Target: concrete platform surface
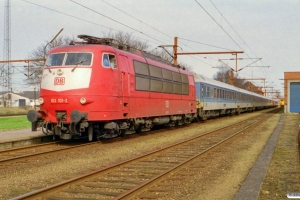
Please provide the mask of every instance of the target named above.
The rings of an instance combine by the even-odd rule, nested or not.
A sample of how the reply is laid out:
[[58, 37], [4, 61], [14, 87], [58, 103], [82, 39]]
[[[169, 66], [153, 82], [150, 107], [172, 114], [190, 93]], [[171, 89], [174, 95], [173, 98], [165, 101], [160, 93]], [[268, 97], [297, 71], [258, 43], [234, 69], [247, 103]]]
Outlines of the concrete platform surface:
[[25, 129], [14, 130], [8, 131], [0, 131], [0, 143], [15, 141], [23, 140], [28, 139], [30, 139], [36, 137], [41, 137], [46, 135], [41, 131], [37, 131], [33, 132], [32, 133], [31, 128], [27, 128]]

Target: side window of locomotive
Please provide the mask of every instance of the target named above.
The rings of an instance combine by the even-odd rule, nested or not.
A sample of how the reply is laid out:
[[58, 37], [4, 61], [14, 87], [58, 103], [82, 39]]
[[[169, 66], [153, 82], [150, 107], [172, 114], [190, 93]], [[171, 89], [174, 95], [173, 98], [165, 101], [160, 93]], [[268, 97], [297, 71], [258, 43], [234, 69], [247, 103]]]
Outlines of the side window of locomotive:
[[134, 69], [136, 74], [142, 75], [149, 76], [149, 73], [148, 64], [137, 61], [134, 61]]
[[173, 87], [173, 93], [176, 94], [182, 94], [182, 89], [181, 78], [180, 73], [172, 71]]
[[162, 77], [162, 69], [158, 67], [151, 65], [149, 65], [150, 76], [153, 77], [161, 79]]
[[115, 55], [111, 54], [103, 54], [102, 62], [102, 66], [109, 68], [115, 68], [117, 67], [116, 62], [116, 60]]
[[90, 53], [67, 53], [67, 57], [65, 63], [65, 65], [83, 65], [87, 66], [91, 65], [92, 54]]
[[149, 72], [148, 65], [145, 63], [140, 62], [138, 61], [134, 61], [135, 79], [135, 89], [137, 90], [146, 91], [150, 91], [150, 85]]
[[155, 92], [163, 92], [163, 85], [162, 76], [162, 72], [161, 68], [151, 65], [149, 65], [150, 79], [150, 91]]
[[184, 74], [179, 74], [181, 75], [182, 87], [182, 94], [185, 95], [189, 95], [189, 83], [188, 76]]
[[59, 53], [57, 54], [52, 54], [48, 57], [47, 61], [46, 66], [62, 66], [63, 61], [64, 59], [65, 53]]

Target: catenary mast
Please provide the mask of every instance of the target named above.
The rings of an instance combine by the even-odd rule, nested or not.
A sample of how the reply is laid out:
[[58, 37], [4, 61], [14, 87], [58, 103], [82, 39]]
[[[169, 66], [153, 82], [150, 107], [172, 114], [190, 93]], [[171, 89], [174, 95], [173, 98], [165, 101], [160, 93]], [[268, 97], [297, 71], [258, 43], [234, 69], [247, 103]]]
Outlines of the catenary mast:
[[[11, 9], [10, 0], [5, 0], [4, 15], [4, 40], [3, 59], [6, 60], [11, 60], [11, 41], [10, 37], [11, 31], [11, 25], [10, 27], [11, 22], [10, 9]], [[2, 80], [1, 84], [3, 88], [3, 91], [7, 92], [8, 94], [11, 90], [12, 92], [12, 80], [11, 76], [12, 72], [11, 65], [10, 63], [4, 63], [2, 67], [1, 68], [1, 80]], [[11, 103], [11, 98], [7, 99], [9, 103], [10, 101]], [[8, 106], [12, 105], [11, 104], [10, 102], [9, 105], [5, 105]]]

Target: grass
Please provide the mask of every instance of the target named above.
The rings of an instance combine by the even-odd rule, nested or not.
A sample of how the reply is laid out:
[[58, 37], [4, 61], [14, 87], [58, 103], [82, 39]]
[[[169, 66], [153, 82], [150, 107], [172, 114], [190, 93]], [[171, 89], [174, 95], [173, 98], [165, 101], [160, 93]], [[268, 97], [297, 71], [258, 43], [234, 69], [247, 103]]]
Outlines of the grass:
[[28, 111], [32, 109], [33, 108], [25, 108], [27, 107], [22, 108], [4, 107], [0, 107], [0, 131], [9, 130], [13, 130], [31, 127], [31, 123], [28, 121], [26, 116], [7, 117], [4, 116], [8, 115], [26, 115]]
[[0, 116], [7, 115], [23, 114], [26, 115], [29, 110], [32, 110], [32, 108], [22, 107], [18, 108], [20, 107], [17, 108], [11, 107], [0, 107]]
[[13, 130], [25, 128], [31, 127], [31, 123], [28, 121], [26, 116], [21, 116], [19, 117], [6, 117], [0, 118], [0, 131], [9, 130]]

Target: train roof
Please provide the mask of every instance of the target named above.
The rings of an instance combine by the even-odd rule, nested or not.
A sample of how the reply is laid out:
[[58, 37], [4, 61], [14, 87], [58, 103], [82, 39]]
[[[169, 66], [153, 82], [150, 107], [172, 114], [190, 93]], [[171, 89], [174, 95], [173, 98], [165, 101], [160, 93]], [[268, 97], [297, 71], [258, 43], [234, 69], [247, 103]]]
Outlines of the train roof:
[[247, 90], [242, 89], [232, 85], [230, 85], [226, 83], [215, 80], [195, 73], [194, 76], [195, 82], [200, 82], [219, 87], [224, 88], [231, 90], [237, 91], [242, 93], [247, 94], [254, 96], [271, 100], [271, 99], [266, 97], [253, 92], [251, 92]]

